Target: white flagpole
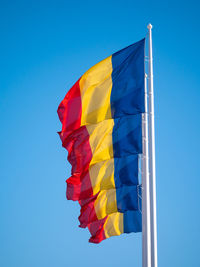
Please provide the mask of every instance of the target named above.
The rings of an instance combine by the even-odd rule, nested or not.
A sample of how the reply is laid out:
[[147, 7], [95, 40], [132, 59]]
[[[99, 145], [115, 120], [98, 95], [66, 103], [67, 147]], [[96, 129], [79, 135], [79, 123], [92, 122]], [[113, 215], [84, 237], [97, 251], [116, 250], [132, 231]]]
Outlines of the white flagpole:
[[149, 31], [149, 76], [148, 74], [149, 81], [148, 86], [149, 84], [149, 103], [148, 101], [149, 107], [149, 163], [150, 181], [149, 179], [150, 185], [149, 183], [150, 189], [150, 208], [151, 238], [151, 266], [153, 267], [157, 267], [157, 225], [156, 204], [156, 183], [155, 162], [155, 135], [154, 114], [154, 99], [153, 78], [153, 69], [152, 48], [152, 26], [150, 23], [147, 27]]
[[150, 205], [149, 184], [149, 163], [148, 142], [148, 127], [147, 106], [147, 76], [145, 73], [145, 113], [142, 114], [142, 144], [143, 148], [142, 161], [142, 193], [142, 266], [145, 267], [151, 267], [151, 256], [150, 251], [151, 253], [150, 245], [151, 247], [150, 238]]

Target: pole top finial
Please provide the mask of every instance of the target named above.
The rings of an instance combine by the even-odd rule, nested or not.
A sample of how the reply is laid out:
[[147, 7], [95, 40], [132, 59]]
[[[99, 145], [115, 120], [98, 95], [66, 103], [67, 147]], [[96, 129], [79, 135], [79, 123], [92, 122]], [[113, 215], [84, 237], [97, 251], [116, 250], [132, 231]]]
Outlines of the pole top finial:
[[153, 28], [152, 24], [149, 23], [147, 27], [148, 29], [152, 29]]

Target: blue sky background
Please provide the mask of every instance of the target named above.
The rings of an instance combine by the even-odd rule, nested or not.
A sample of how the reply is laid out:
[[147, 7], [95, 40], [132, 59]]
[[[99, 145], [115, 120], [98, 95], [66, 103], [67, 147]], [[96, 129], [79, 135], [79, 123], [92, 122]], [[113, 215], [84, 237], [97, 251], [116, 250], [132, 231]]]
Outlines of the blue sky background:
[[70, 87], [89, 67], [118, 50], [144, 37], [147, 32], [147, 25], [150, 21], [153, 25], [154, 79], [155, 93], [156, 129], [157, 196], [158, 228], [158, 257], [159, 267], [177, 267], [200, 266], [200, 233], [199, 229], [200, 211], [199, 133], [200, 128], [199, 117], [200, 90], [199, 85], [199, 62], [200, 58], [199, 47], [200, 38], [199, 31], [199, 1], [136, 1], [132, 0], [114, 1], [104, 0], [95, 1], [0, 1], [0, 7], [0, 126], [0, 154], [0, 267], [36, 267], [121, 266], [141, 266], [141, 234], [133, 234], [110, 238], [99, 245], [88, 244], [89, 232], [78, 227], [79, 205], [65, 199], [65, 180], [70, 174], [70, 167], [67, 161], [67, 152], [62, 148], [57, 132], [61, 127], [56, 111], [58, 105]]

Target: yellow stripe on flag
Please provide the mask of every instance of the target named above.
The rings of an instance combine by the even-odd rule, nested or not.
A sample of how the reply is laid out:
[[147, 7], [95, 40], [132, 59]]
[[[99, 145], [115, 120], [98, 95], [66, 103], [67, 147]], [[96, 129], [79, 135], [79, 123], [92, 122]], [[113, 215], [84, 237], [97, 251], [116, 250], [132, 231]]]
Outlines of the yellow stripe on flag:
[[97, 217], [99, 220], [104, 218], [109, 214], [114, 213], [118, 211], [117, 206], [116, 191], [115, 189], [111, 189], [109, 190], [104, 190], [100, 191], [99, 195], [98, 195], [96, 200], [95, 201], [94, 206]]
[[100, 190], [113, 189], [115, 188], [114, 173], [114, 160], [112, 157], [112, 159], [104, 161], [98, 162], [90, 166], [89, 169], [90, 178], [93, 190], [93, 194], [96, 195]]
[[106, 238], [109, 238], [110, 236], [114, 236], [122, 234], [124, 232], [123, 229], [123, 213], [120, 213], [119, 212], [109, 215], [104, 225], [104, 231]]
[[106, 120], [96, 124], [88, 125], [86, 126], [90, 137], [89, 136], [89, 141], [92, 152], [92, 158], [90, 164], [91, 165], [97, 162], [113, 158], [113, 147], [112, 134], [114, 125], [114, 121], [115, 120], [111, 119], [110, 120]]
[[113, 117], [111, 115], [110, 98], [112, 86], [112, 62], [111, 60], [112, 56], [111, 56], [100, 62], [88, 70], [81, 78], [79, 83], [80, 87], [81, 96], [82, 102], [82, 110], [81, 125], [93, 124]]

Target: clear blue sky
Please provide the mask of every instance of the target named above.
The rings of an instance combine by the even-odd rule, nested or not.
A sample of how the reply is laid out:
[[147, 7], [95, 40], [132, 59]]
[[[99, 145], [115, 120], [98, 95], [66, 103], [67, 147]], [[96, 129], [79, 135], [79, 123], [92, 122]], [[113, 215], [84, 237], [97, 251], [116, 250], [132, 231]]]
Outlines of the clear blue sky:
[[78, 227], [79, 205], [65, 199], [65, 180], [70, 174], [70, 167], [67, 161], [67, 153], [63, 148], [56, 132], [62, 128], [55, 110], [67, 91], [73, 84], [89, 67], [118, 50], [144, 37], [147, 32], [146, 26], [150, 21], [153, 25], [154, 70], [155, 86], [157, 179], [158, 235], [158, 261], [160, 267], [177, 267], [200, 266], [200, 233], [199, 229], [200, 209], [199, 134], [200, 129], [199, 110], [200, 101], [199, 70], [200, 55], [199, 50], [200, 37], [199, 32], [199, 1], [136, 1], [132, 0], [114, 1], [35, 1], [0, 1], [0, 26], [1, 30], [0, 55], [0, 118], [1, 122], [0, 139], [1, 160], [0, 167], [0, 267], [64, 267], [141, 266], [141, 234], [133, 234], [110, 238], [98, 245], [88, 243], [89, 232]]

